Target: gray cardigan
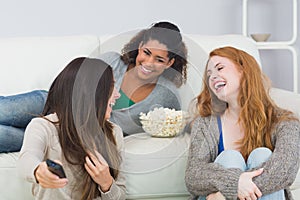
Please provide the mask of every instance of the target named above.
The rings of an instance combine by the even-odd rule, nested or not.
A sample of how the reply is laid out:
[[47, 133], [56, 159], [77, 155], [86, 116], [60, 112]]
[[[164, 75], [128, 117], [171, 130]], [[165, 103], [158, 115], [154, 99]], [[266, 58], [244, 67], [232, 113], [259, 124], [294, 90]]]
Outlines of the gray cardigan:
[[[131, 135], [131, 134], [144, 132], [141, 126], [139, 118], [140, 113], [142, 112], [146, 113], [156, 107], [160, 107], [173, 108], [177, 110], [181, 109], [181, 101], [176, 86], [172, 82], [161, 76], [160, 77], [154, 89], [150, 94], [150, 95], [143, 100], [127, 108], [118, 109], [112, 111], [111, 118], [110, 120], [114, 122], [119, 125], [122, 129], [125, 135]], [[115, 52], [106, 52], [108, 53], [101, 54], [100, 58], [106, 62], [112, 67], [114, 75], [115, 81], [115, 86], [117, 90], [119, 90], [128, 67], [121, 59], [119, 54]]]
[[[185, 178], [187, 188], [191, 195], [191, 199], [194, 199], [198, 196], [206, 196], [209, 194], [219, 191], [228, 199], [237, 199], [238, 180], [243, 170], [231, 168], [227, 169], [218, 164], [214, 163], [218, 153], [219, 134], [216, 117], [212, 116], [209, 117], [198, 117], [194, 122], [192, 129], [191, 142]], [[276, 126], [272, 135], [272, 141], [275, 148], [270, 159], [261, 166], [264, 168], [263, 174], [253, 179], [254, 183], [256, 184], [263, 194], [268, 194], [285, 188], [285, 195], [287, 200], [293, 200], [289, 187], [295, 179], [299, 168], [300, 144], [300, 123], [297, 121], [285, 121], [276, 125]]]

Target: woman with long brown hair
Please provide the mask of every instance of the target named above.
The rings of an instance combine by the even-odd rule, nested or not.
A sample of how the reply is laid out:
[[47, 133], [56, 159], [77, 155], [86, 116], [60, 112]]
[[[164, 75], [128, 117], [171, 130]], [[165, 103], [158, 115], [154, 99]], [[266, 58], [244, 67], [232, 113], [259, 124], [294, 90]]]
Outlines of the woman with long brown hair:
[[269, 199], [292, 199], [289, 187], [295, 179], [299, 168], [300, 144], [300, 126], [299, 121], [292, 112], [279, 107], [274, 103], [269, 95], [269, 81], [263, 74], [256, 60], [246, 52], [232, 47], [224, 47], [214, 50], [210, 53], [203, 80], [203, 88], [197, 99], [197, 109], [198, 117], [193, 121], [190, 151], [186, 172], [186, 185], [193, 199], [238, 199], [242, 200]]
[[[119, 126], [109, 121], [111, 111], [116, 99], [119, 97], [119, 93], [114, 89], [114, 81], [112, 68], [100, 59], [84, 58], [73, 59], [56, 78], [50, 88], [42, 116], [34, 119], [30, 122], [25, 131], [24, 140], [18, 164], [18, 168], [22, 175], [29, 181], [33, 183], [33, 194], [36, 199], [78, 199], [82, 200], [103, 199], [112, 200], [121, 199], [125, 199], [125, 183], [121, 168], [122, 159], [123, 137], [122, 131]], [[49, 171], [46, 161], [46, 159], [50, 159], [62, 164], [66, 178], [61, 178]]]

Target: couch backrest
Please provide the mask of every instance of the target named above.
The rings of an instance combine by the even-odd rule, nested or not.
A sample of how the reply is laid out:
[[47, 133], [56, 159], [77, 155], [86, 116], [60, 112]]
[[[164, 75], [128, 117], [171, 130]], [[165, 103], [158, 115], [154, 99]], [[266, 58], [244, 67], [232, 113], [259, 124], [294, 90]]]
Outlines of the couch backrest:
[[[1, 54], [0, 67], [1, 71], [0, 76], [0, 95], [8, 95], [20, 93], [37, 89], [48, 89], [53, 80], [62, 69], [73, 59], [80, 56], [87, 56], [94, 57], [101, 53], [108, 51], [115, 51], [120, 52], [124, 44], [127, 43], [136, 32], [132, 31], [117, 35], [101, 36], [101, 37], [89, 35], [68, 36], [54, 37], [35, 37], [3, 38], [0, 39], [0, 56]], [[188, 49], [188, 80], [186, 85], [180, 88], [180, 93], [183, 106], [183, 109], [187, 109], [189, 102], [200, 92], [202, 81], [202, 75], [207, 59], [208, 53], [215, 48], [230, 45], [241, 49], [253, 55], [260, 64], [259, 52], [252, 39], [239, 35], [221, 35], [215, 36], [193, 35], [184, 35], [184, 40]], [[275, 90], [272, 94], [275, 100], [280, 106], [291, 109], [300, 115], [300, 106], [299, 95], [286, 91]]]
[[[85, 35], [57, 37], [32, 37], [10, 38], [4, 38], [0, 39], [0, 55], [2, 55], [0, 64], [2, 71], [0, 74], [0, 95], [8, 95], [20, 93], [37, 89], [43, 89], [47, 90], [54, 79], [61, 70], [73, 59], [80, 56], [89, 56], [94, 57], [101, 53], [109, 51], [115, 51], [120, 52], [124, 45], [135, 35], [137, 31], [132, 31], [116, 35], [101, 36], [101, 37]], [[208, 53], [213, 49], [222, 46], [231, 45], [245, 50], [253, 55], [259, 60], [258, 52], [254, 44], [250, 39], [240, 35], [203, 36], [199, 35], [184, 35], [184, 40], [188, 49], [188, 80], [186, 85], [180, 88], [180, 91], [183, 108], [186, 109], [189, 101], [199, 93], [202, 83], [201, 79], [203, 70], [206, 62]]]
[[35, 37], [13, 38], [4, 38], [0, 39], [0, 53], [1, 57], [0, 64], [1, 68], [0, 79], [0, 95], [8, 95], [20, 93], [37, 89], [48, 89], [53, 80], [56, 76], [73, 58], [81, 56], [88, 56], [96, 51], [99, 51], [99, 38], [96, 36], [89, 36], [84, 35], [80, 36], [50, 37]]

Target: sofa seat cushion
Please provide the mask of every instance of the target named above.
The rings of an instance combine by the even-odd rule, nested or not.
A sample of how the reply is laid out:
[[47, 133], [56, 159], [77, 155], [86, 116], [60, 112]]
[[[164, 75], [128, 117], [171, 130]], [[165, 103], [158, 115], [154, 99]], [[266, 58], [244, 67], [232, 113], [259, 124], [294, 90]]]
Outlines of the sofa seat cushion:
[[31, 184], [22, 179], [18, 174], [16, 167], [16, 163], [19, 155], [19, 151], [14, 153], [1, 153], [0, 156], [0, 189], [1, 199], [9, 200], [24, 199], [28, 200], [32, 200], [34, 199], [31, 193]]
[[190, 136], [188, 134], [182, 135], [172, 138], [155, 138], [145, 133], [141, 133], [125, 137], [125, 160], [124, 158], [126, 180], [127, 198], [130, 199], [141, 199], [174, 197], [187, 199], [188, 193], [185, 184], [184, 178], [188, 152], [189, 140]]

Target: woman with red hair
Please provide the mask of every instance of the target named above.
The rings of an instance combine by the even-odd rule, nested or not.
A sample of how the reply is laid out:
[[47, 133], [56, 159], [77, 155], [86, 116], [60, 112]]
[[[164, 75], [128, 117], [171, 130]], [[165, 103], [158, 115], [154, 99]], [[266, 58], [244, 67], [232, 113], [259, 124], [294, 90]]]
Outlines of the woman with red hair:
[[269, 95], [268, 79], [263, 74], [256, 60], [246, 52], [232, 47], [224, 47], [213, 50], [210, 54], [204, 75], [202, 90], [197, 99], [197, 117], [193, 122], [190, 150], [186, 172], [186, 185], [193, 199], [238, 199], [242, 200], [269, 199], [292, 199], [289, 187], [295, 179], [299, 168], [300, 138], [300, 123], [296, 116], [290, 111], [280, 108], [274, 103]]

